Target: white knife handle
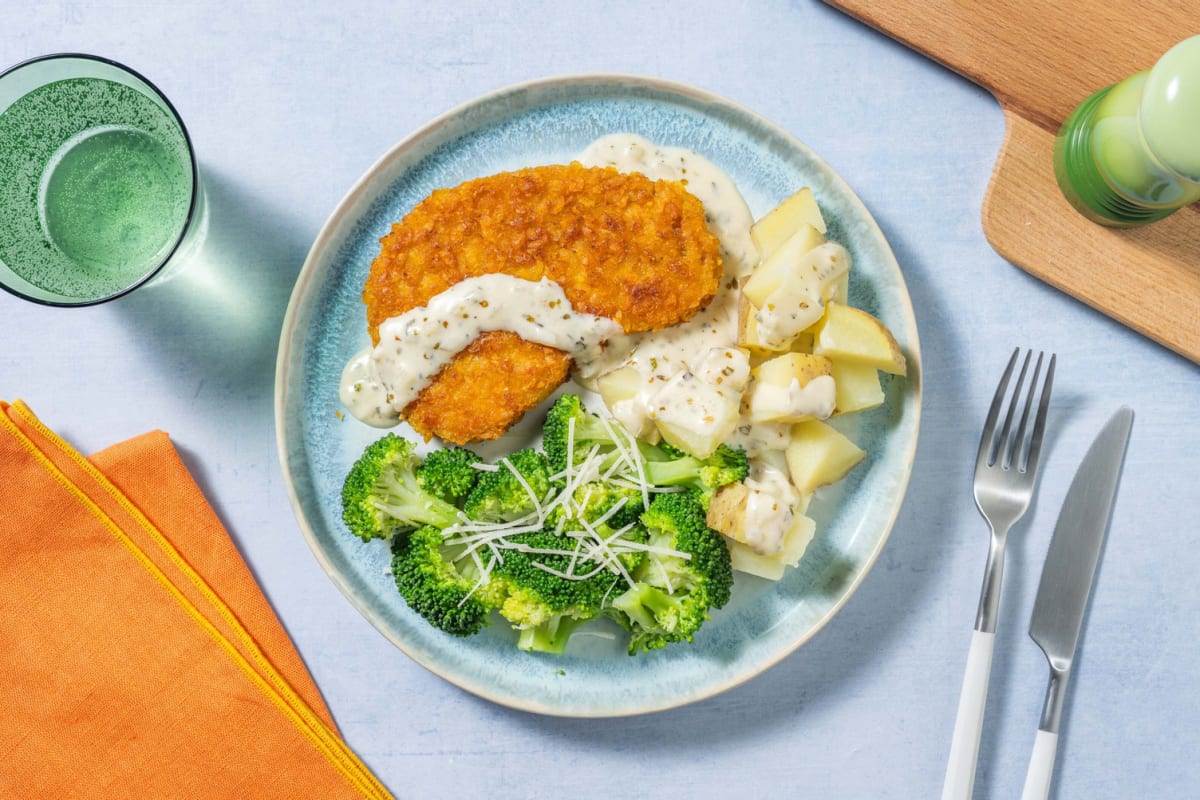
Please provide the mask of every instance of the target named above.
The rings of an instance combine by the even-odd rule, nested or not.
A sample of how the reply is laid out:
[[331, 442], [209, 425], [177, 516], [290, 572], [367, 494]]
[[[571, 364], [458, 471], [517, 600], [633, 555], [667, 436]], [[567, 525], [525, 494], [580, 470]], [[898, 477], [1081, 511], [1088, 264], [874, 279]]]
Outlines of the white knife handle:
[[1020, 800], [1045, 800], [1048, 796], [1052, 780], [1058, 739], [1058, 734], [1039, 729], [1037, 733], [1022, 795]]
[[994, 645], [994, 632], [973, 631], [957, 713], [947, 769], [942, 794], [942, 800], [970, 800], [972, 795]]

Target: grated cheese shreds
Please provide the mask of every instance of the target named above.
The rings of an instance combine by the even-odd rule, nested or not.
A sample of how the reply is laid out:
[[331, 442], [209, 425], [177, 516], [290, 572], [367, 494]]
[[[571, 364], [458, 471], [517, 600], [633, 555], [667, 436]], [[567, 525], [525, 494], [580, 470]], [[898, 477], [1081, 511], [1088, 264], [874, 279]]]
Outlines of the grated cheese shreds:
[[537, 555], [551, 555], [565, 557], [570, 557], [574, 551], [568, 549], [536, 547], [517, 542], [512, 542], [501, 548], [518, 552]]
[[600, 604], [602, 607], [606, 605], [608, 598], [612, 592], [614, 588], [618, 585], [620, 579], [614, 580], [605, 593], [601, 600]]
[[664, 567], [661, 562], [656, 562], [656, 565], [669, 594], [673, 594], [674, 588]]
[[[599, 552], [604, 555], [604, 559], [601, 563], [607, 562], [610, 567], [616, 570], [632, 589], [634, 582], [625, 567], [620, 561], [619, 556], [613, 553], [608, 546], [608, 541], [603, 537], [584, 519], [579, 519], [580, 524], [596, 539], [597, 547], [593, 552]], [[621, 534], [613, 534], [617, 536]]]
[[492, 530], [500, 530], [519, 527], [541, 520], [535, 511], [513, 520], [502, 522], [488, 522], [468, 520], [467, 522], [449, 526], [443, 530], [444, 538], [457, 533], [466, 532]]
[[568, 419], [567, 447], [566, 482], [569, 487], [571, 483], [570, 477], [572, 473], [574, 457], [575, 425], [575, 418]]
[[512, 534], [529, 532], [541, 529], [545, 520], [535, 515], [528, 515], [512, 521], [501, 523], [478, 523], [472, 526], [453, 526], [444, 530], [444, 538], [448, 544], [459, 543], [476, 539], [481, 536], [485, 537], [494, 534]]
[[[517, 519], [500, 522], [479, 522], [459, 513], [459, 522], [443, 530], [445, 544], [464, 548], [454, 561], [470, 558], [481, 577], [468, 597], [489, 579], [493, 569], [504, 561], [504, 551], [569, 558], [565, 572], [535, 560], [533, 566], [567, 580], [585, 580], [606, 571], [615, 577], [604, 599], [622, 582], [631, 587], [636, 583], [620, 559], [622, 555], [639, 552], [688, 560], [691, 555], [666, 547], [624, 538], [638, 523], [630, 523], [606, 536], [597, 530], [629, 504], [629, 498], [621, 498], [596, 519], [588, 522], [584, 514], [598, 481], [640, 493], [644, 508], [649, 506], [651, 494], [683, 490], [679, 487], [659, 487], [651, 485], [646, 478], [644, 458], [635, 438], [622, 428], [601, 417], [605, 430], [614, 443], [615, 451], [603, 455], [596, 444], [581, 459], [576, 459], [575, 419], [567, 422], [567, 462], [564, 470], [551, 476], [552, 488], [539, 498], [528, 481], [506, 457], [497, 464], [475, 463], [470, 466], [483, 471], [509, 470], [530, 498], [534, 509]], [[541, 531], [553, 513], [560, 512], [552, 533], [574, 544], [560, 548], [534, 547], [512, 539], [520, 535]], [[664, 584], [673, 592], [669, 578], [660, 565]], [[481, 553], [488, 552], [486, 563]]]
[[621, 540], [620, 545], [627, 551], [639, 551], [669, 557], [675, 557], [685, 560], [690, 560], [691, 554], [660, 546], [628, 540]]
[[587, 637], [592, 637], [610, 641], [617, 639], [617, 634], [611, 631], [598, 630], [596, 629], [582, 628], [575, 633], [574, 636]]
[[466, 603], [474, 593], [489, 582], [491, 577], [491, 571], [496, 563], [496, 558], [494, 554], [492, 559], [489, 563], [486, 568], [483, 568], [481, 560], [476, 559], [477, 563], [480, 564], [480, 577], [472, 587], [457, 604], [460, 607]]
[[593, 569], [591, 572], [583, 574], [569, 574], [551, 567], [540, 562], [534, 561], [531, 565], [537, 568], [561, 578], [569, 580], [585, 580], [594, 576], [606, 570], [606, 566], [602, 564]]
[[[635, 468], [637, 481], [642, 494], [644, 507], [648, 507], [650, 502], [648, 483], [645, 473], [643, 458], [637, 448], [636, 442], [626, 430], [622, 427], [618, 433], [606, 417], [600, 417], [602, 423], [624, 458]], [[622, 444], [622, 439], [626, 439], [626, 443], [632, 440], [632, 447], [636, 454], [632, 453], [626, 444]]]
[[583, 539], [578, 537], [571, 560], [566, 571], [570, 575], [574, 575], [576, 566], [583, 544]]
[[[628, 504], [628, 497], [622, 497], [592, 523], [595, 527], [606, 522], [625, 506]], [[628, 530], [628, 526], [622, 530]]]

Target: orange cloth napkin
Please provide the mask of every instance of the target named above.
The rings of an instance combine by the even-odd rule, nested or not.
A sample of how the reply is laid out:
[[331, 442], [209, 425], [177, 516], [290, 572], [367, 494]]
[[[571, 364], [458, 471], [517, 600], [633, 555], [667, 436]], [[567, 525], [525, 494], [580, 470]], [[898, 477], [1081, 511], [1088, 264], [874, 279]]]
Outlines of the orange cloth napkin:
[[42, 424], [23, 403], [0, 403], [0, 798], [384, 798], [391, 797], [341, 739], [313, 681], [246, 566], [164, 432], [149, 433], [85, 458]]

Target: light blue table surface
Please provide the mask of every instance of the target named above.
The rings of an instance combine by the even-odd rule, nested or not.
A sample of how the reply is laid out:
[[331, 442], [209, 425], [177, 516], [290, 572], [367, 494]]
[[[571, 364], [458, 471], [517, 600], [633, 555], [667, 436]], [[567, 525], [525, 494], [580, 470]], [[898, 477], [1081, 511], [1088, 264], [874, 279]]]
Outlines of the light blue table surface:
[[[1017, 344], [1058, 352], [1059, 369], [1039, 500], [1012, 537], [976, 791], [981, 799], [1019, 796], [1047, 677], [1043, 657], [1025, 633], [1043, 557], [1066, 487], [1093, 434], [1121, 403], [1138, 412], [1126, 468], [1070, 691], [1054, 798], [1196, 797], [1200, 792], [1199, 539], [1197, 531], [1200, 377], [1197, 367], [1016, 269], [992, 252], [981, 231], [980, 204], [1004, 130], [998, 105], [988, 94], [846, 16], [815, 2], [436, 3], [170, 3], [0, 2], [0, 62], [56, 51], [91, 51], [125, 62], [154, 80], [180, 109], [198, 149], [212, 214], [203, 260], [167, 283], [90, 310], [46, 309], [0, 293], [0, 398], [24, 398], [43, 419], [86, 453], [154, 427], [170, 431], [299, 648], [351, 746], [399, 797], [714, 797], [931, 798], [939, 795], [986, 549], [987, 531], [971, 500], [970, 481], [979, 428], [1000, 369]], [[447, 684], [406, 658], [352, 609], [317, 565], [292, 516], [276, 455], [272, 404], [275, 349], [290, 289], [313, 237], [342, 195], [380, 154], [435, 115], [489, 90], [548, 75], [598, 71], [648, 74], [693, 84], [734, 99], [782, 125], [814, 149], [853, 186], [884, 229], [906, 274], [921, 330], [925, 400], [922, 435], [907, 500], [881, 561], [843, 611], [808, 644], [756, 680], [700, 704], [649, 716], [609, 720], [550, 719], [501, 708]]]

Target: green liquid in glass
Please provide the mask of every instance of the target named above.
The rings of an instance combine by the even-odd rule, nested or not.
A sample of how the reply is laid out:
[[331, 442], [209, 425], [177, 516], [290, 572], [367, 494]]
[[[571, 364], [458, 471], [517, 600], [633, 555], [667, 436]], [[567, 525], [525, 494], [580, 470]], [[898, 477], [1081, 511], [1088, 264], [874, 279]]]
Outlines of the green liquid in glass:
[[127, 289], [158, 267], [177, 242], [187, 223], [194, 182], [186, 139], [172, 117], [150, 98], [123, 84], [95, 78], [79, 78], [50, 83], [18, 99], [0, 117], [0, 258], [12, 271], [35, 286], [70, 299], [99, 299]]
[[174, 189], [179, 183], [179, 166], [160, 142], [135, 129], [107, 129], [66, 145], [64, 153], [47, 168], [42, 184], [41, 207], [45, 229], [51, 241], [72, 261], [88, 269], [114, 273], [144, 274], [159, 262], [177, 235], [181, 221], [172, 212], [178, 205]]

